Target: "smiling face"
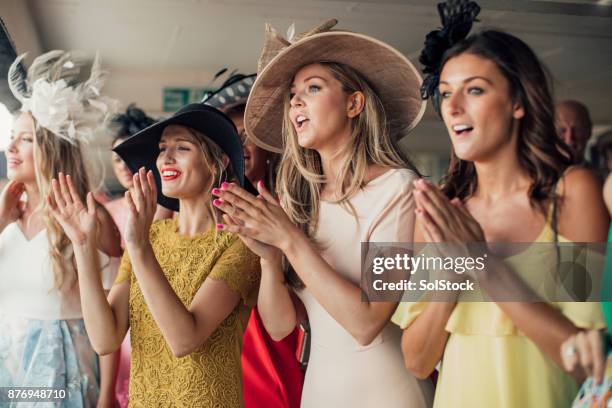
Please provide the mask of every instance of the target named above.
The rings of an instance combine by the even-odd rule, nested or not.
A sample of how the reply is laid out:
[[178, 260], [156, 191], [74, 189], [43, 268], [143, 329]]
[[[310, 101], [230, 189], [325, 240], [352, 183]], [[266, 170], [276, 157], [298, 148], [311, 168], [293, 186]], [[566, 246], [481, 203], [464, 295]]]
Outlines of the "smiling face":
[[289, 118], [297, 134], [297, 139], [300, 146], [320, 152], [324, 150], [339, 151], [348, 141], [351, 134], [351, 120], [355, 115], [351, 109], [354, 95], [350, 95], [344, 91], [342, 85], [327, 68], [320, 64], [311, 64], [300, 69], [295, 76], [290, 91], [290, 101]]
[[[117, 153], [112, 152], [111, 162], [114, 173], [123, 188], [128, 189], [132, 187], [133, 183], [133, 174], [125, 163]], [[112, 146], [113, 148], [125, 141], [125, 139], [116, 139]]]
[[211, 167], [206, 161], [201, 145], [192, 132], [183, 126], [169, 125], [164, 129], [159, 144], [160, 152], [156, 163], [162, 179], [162, 193], [168, 197], [180, 199], [188, 199], [202, 196], [208, 193], [211, 175], [210, 171]]
[[468, 161], [483, 161], [489, 159], [501, 149], [511, 147], [516, 140], [519, 120], [525, 115], [523, 107], [513, 102], [509, 82], [493, 61], [468, 53], [463, 53], [447, 61], [441, 73], [439, 89], [441, 98], [441, 113], [451, 139], [455, 153], [460, 159]]
[[24, 183], [35, 183], [36, 179], [34, 156], [35, 142], [34, 125], [34, 121], [29, 113], [21, 113], [13, 123], [13, 127], [10, 138], [10, 142], [6, 150], [7, 166], [7, 177], [12, 180]]

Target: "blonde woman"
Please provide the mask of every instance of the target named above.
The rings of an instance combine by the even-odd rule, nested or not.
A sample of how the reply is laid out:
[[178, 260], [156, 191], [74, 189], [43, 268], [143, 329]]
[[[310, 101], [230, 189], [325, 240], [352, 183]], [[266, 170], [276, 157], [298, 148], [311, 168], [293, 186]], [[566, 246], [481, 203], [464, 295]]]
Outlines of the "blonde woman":
[[[69, 172], [74, 175], [75, 196], [84, 197], [90, 186], [81, 148], [82, 141], [101, 123], [105, 113], [83, 102], [89, 98], [105, 103], [98, 98], [100, 85], [95, 63], [88, 81], [81, 83], [75, 82], [83, 61], [70, 53], [54, 50], [34, 60], [27, 80], [18, 75], [19, 58], [11, 69], [11, 88], [23, 106], [13, 125], [10, 143], [6, 151], [9, 183], [0, 196], [0, 322], [0, 385], [7, 387], [49, 387], [65, 392], [62, 406], [72, 407], [95, 406], [99, 390], [98, 358], [90, 344], [83, 322], [72, 245], [58, 223], [49, 214], [43, 198], [51, 191], [51, 179], [61, 172]], [[120, 256], [119, 236], [110, 216], [101, 207], [95, 220], [99, 224], [100, 238], [94, 252], [99, 255], [100, 284], [110, 288], [114, 275], [108, 256]], [[67, 100], [73, 102], [68, 113]], [[95, 92], [89, 88], [95, 84]], [[20, 201], [25, 193], [26, 201]]]
[[[342, 31], [327, 31], [335, 24], [333, 20], [289, 43], [270, 28], [260, 67], [265, 67], [259, 74], [247, 103], [245, 125], [248, 136], [261, 147], [283, 152], [277, 183], [280, 205], [259, 182], [259, 198], [232, 184], [212, 193], [220, 197], [213, 202], [226, 213], [225, 223], [217, 227], [239, 233], [246, 244], [261, 256], [262, 278], [257, 306], [266, 329], [274, 339], [283, 339], [307, 315], [312, 329], [310, 358], [302, 396], [302, 407], [340, 406], [363, 407], [426, 407], [431, 405], [432, 389], [429, 380], [419, 381], [403, 368], [400, 347], [401, 333], [388, 321], [397, 303], [363, 301], [360, 285], [360, 242], [406, 242], [412, 239], [414, 220], [412, 181], [419, 177], [397, 147], [396, 141], [421, 118], [424, 106], [419, 97], [420, 78], [412, 64], [395, 49], [368, 36]], [[285, 255], [293, 271], [284, 275], [281, 261]], [[377, 64], [370, 63], [373, 56], [377, 57]]]
[[[215, 231], [217, 212], [210, 202], [210, 190], [223, 182], [234, 180], [244, 183], [244, 156], [235, 127], [226, 116], [214, 108], [193, 103], [181, 109], [170, 118], [149, 127], [115, 149], [135, 172], [133, 189], [125, 193], [130, 210], [124, 233], [126, 249], [117, 279], [107, 300], [98, 278], [98, 268], [92, 256], [97, 237], [93, 199], [89, 194], [86, 207], [72, 191], [70, 179], [62, 176], [54, 193], [53, 212], [74, 244], [85, 320], [94, 347], [101, 355], [117, 351], [129, 327], [132, 347], [129, 398], [129, 406], [243, 407], [240, 358], [242, 334], [250, 311], [248, 306], [259, 281], [258, 258], [233, 234]], [[157, 202], [179, 213], [178, 218], [153, 222]]]

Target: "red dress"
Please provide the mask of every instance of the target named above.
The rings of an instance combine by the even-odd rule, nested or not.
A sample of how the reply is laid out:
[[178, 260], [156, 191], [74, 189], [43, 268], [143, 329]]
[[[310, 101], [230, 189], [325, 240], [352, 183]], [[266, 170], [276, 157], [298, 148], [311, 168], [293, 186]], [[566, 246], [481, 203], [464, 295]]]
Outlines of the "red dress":
[[242, 362], [245, 408], [298, 408], [300, 404], [304, 375], [300, 368], [296, 355], [299, 331], [297, 327], [289, 336], [278, 342], [272, 340], [264, 327], [256, 307], [252, 311], [243, 339]]

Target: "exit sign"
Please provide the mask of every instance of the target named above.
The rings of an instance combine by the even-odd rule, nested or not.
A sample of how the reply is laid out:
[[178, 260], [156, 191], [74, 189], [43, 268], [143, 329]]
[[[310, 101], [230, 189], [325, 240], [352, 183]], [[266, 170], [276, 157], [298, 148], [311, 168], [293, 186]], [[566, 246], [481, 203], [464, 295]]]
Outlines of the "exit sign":
[[213, 91], [209, 88], [198, 88], [168, 87], [163, 89], [163, 108], [164, 112], [174, 112], [186, 105], [191, 103], [200, 102], [202, 99], [205, 93]]

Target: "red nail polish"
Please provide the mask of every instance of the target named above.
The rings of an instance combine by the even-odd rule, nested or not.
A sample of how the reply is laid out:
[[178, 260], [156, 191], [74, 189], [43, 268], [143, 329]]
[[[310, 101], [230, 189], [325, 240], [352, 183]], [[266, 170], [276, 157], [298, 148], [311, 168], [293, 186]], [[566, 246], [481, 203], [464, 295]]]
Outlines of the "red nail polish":
[[221, 189], [215, 188], [212, 189], [212, 194], [217, 195], [219, 195], [221, 191], [219, 190]]
[[222, 224], [216, 224], [216, 228], [219, 230], [223, 230], [224, 229], [224, 225]]
[[215, 199], [214, 201], [213, 199], [213, 204], [216, 206], [218, 206], [222, 204], [222, 201], [219, 199]]

